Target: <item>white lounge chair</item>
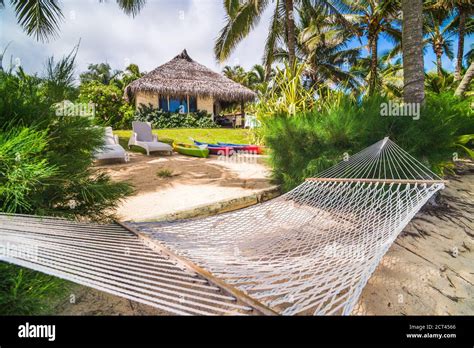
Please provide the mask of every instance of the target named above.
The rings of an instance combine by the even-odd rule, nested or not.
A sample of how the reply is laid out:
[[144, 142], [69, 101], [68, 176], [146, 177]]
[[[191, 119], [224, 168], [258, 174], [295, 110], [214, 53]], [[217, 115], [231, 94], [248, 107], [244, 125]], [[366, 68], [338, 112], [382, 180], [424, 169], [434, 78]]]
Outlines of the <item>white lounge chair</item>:
[[152, 134], [152, 130], [151, 123], [145, 122], [134, 121], [132, 124], [133, 132], [128, 144], [129, 148], [133, 145], [141, 147], [145, 149], [148, 156], [151, 152], [158, 151], [167, 152], [171, 155], [173, 150], [170, 145], [158, 141], [157, 135]]
[[130, 161], [129, 160], [129, 154], [125, 150], [119, 143], [118, 136], [113, 134], [112, 127], [105, 127], [105, 146], [97, 151], [96, 150], [95, 157], [97, 160], [114, 159], [122, 159], [126, 162]]

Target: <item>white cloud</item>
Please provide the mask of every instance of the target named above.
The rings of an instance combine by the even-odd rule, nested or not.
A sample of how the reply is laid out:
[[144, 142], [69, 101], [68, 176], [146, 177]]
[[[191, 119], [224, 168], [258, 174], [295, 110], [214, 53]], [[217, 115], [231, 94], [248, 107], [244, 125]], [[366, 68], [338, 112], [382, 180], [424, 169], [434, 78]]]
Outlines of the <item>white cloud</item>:
[[[138, 64], [143, 71], [149, 71], [169, 60], [186, 48], [192, 58], [217, 71], [222, 70], [213, 57], [214, 42], [224, 22], [224, 12], [222, 0], [149, 0], [140, 13], [134, 18], [125, 15], [118, 7], [114, 0], [100, 3], [96, 0], [82, 1], [70, 1], [61, 2], [65, 19], [60, 28], [59, 37], [47, 43], [40, 43], [25, 34], [17, 23], [11, 5], [7, 2], [5, 8], [0, 10], [1, 26], [0, 47], [4, 47], [8, 42], [12, 41], [3, 63], [8, 66], [9, 56], [19, 57], [25, 70], [30, 73], [41, 73], [46, 59], [53, 55], [58, 58], [67, 54], [81, 40], [80, 48], [77, 57], [78, 72], [85, 70], [90, 63], [108, 62], [114, 69], [123, 69], [128, 62]], [[261, 62], [268, 24], [269, 13], [266, 13], [258, 27], [245, 39], [240, 44], [226, 63], [231, 64], [240, 64], [246, 68]]]

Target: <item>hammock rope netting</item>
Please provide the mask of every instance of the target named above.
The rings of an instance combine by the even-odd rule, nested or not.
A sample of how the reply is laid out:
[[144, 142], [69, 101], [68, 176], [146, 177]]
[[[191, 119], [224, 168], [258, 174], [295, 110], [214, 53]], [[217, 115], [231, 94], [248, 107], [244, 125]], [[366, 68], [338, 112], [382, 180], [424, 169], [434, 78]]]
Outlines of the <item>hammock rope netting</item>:
[[[291, 191], [273, 200], [240, 210], [204, 218], [167, 222], [127, 223], [127, 227], [175, 254], [181, 259], [185, 259], [273, 311], [282, 315], [311, 314], [322, 315], [351, 313], [366, 283], [384, 255], [398, 235], [418, 211], [436, 192], [445, 186], [443, 180], [390, 140], [385, 138], [335, 166], [306, 181]], [[55, 275], [93, 287], [122, 296], [121, 265], [116, 263], [112, 280], [104, 262], [115, 253], [122, 253], [124, 246], [135, 248], [126, 257], [126, 267], [136, 266], [136, 275], [124, 296], [178, 314], [243, 314], [253, 309], [228, 294], [219, 293], [215, 285], [206, 283], [206, 278], [193, 274], [196, 281], [177, 285], [174, 280], [187, 281], [189, 270], [141, 244], [140, 238], [128, 231], [108, 230], [91, 230], [77, 223], [65, 222], [65, 228], [54, 227], [50, 235], [38, 225], [36, 230], [26, 222], [14, 231], [7, 231], [12, 217], [0, 216], [0, 242], [22, 238], [39, 245], [44, 259], [51, 260], [59, 271], [51, 272], [49, 261], [32, 269]], [[150, 278], [141, 268], [143, 252], [149, 261], [156, 258], [155, 272], [163, 279], [152, 288], [142, 286]], [[82, 263], [72, 280], [70, 267], [63, 268], [63, 259], [74, 265], [80, 259]], [[83, 269], [86, 260], [103, 270], [97, 270], [92, 281], [90, 272]], [[30, 261], [12, 257], [3, 260], [32, 268]], [[204, 289], [190, 293], [188, 286], [196, 290], [196, 283]], [[128, 237], [126, 246], [119, 233]], [[68, 224], [76, 224], [81, 228], [75, 229]], [[99, 243], [97, 250], [90, 242]], [[163, 297], [162, 288], [168, 292]], [[101, 237], [99, 242], [92, 239]], [[171, 291], [169, 285], [175, 286]]]
[[163, 243], [167, 247], [246, 293], [277, 312], [285, 315], [304, 314], [350, 314], [363, 288], [383, 256], [399, 233], [435, 192], [445, 186], [441, 179], [390, 140], [386, 138], [322, 173], [316, 178], [307, 180], [291, 191], [275, 199], [246, 209], [201, 219], [166, 223], [137, 223], [135, 227]]

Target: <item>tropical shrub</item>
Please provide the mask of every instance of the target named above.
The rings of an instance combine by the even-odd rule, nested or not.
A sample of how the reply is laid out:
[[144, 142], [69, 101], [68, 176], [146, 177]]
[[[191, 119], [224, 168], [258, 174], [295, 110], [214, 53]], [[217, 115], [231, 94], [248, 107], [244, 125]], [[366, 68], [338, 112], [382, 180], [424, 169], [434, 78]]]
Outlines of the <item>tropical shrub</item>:
[[135, 121], [151, 122], [155, 128], [161, 129], [170, 128], [215, 128], [219, 127], [211, 118], [209, 114], [205, 111], [198, 111], [196, 112], [183, 114], [167, 112], [154, 108], [150, 103], [148, 106], [141, 104], [135, 114]]
[[133, 107], [124, 100], [122, 90], [113, 84], [107, 85], [101, 83], [97, 81], [91, 81], [81, 85], [78, 101], [86, 104], [93, 103], [95, 107], [94, 123], [99, 125], [108, 126], [118, 129], [129, 129], [133, 115]]
[[[93, 127], [92, 120], [86, 117], [72, 116], [57, 116], [52, 104], [61, 100], [56, 100], [47, 94], [44, 81], [30, 76], [0, 73], [0, 129], [3, 139], [10, 139], [14, 128], [26, 128], [34, 130], [43, 134], [45, 143], [37, 147], [34, 153], [25, 154], [24, 158], [34, 157], [43, 160], [56, 169], [55, 174], [47, 177], [35, 190], [30, 190], [28, 196], [29, 206], [19, 205], [12, 210], [19, 213], [47, 215], [57, 215], [69, 217], [85, 217], [97, 220], [107, 218], [106, 208], [111, 208], [130, 192], [130, 187], [126, 184], [112, 182], [108, 177], [102, 174], [97, 174], [92, 170], [93, 156], [95, 150], [103, 145], [103, 128]], [[7, 181], [11, 184], [18, 183], [9, 179], [6, 173], [2, 172], [0, 176], [0, 181], [4, 186]], [[12, 211], [11, 206], [2, 210]]]
[[[109, 211], [123, 198], [131, 192], [130, 185], [123, 183], [113, 183], [107, 175], [96, 173], [92, 168], [94, 150], [103, 145], [103, 128], [94, 126], [90, 118], [75, 116], [57, 116], [55, 105], [71, 94], [74, 89], [69, 83], [68, 75], [73, 73], [71, 64], [59, 64], [44, 78], [26, 75], [21, 69], [15, 74], [0, 71], [0, 211], [4, 212], [59, 216], [103, 221], [111, 218]], [[53, 299], [66, 293], [69, 283], [56, 278], [10, 265], [0, 264], [0, 314], [46, 314], [50, 312]]]
[[293, 188], [306, 178], [315, 174], [342, 160], [344, 153], [351, 155], [383, 138], [388, 136], [406, 150], [437, 172], [441, 174], [450, 167], [454, 153], [466, 156], [471, 155], [472, 139], [468, 134], [474, 129], [474, 115], [468, 101], [462, 101], [449, 93], [428, 94], [425, 106], [421, 109], [419, 120], [408, 117], [382, 117], [380, 112], [382, 103], [389, 103], [388, 98], [379, 96], [367, 97], [360, 101], [340, 93], [332, 93], [324, 102], [320, 101], [318, 107], [308, 112], [302, 112], [292, 116], [282, 113], [264, 119], [265, 144], [271, 149], [271, 160], [274, 178], [286, 190]]
[[0, 211], [9, 212], [26, 211], [32, 209], [31, 197], [38, 191], [47, 179], [53, 177], [57, 172], [57, 168], [49, 164], [47, 160], [39, 155], [44, 151], [47, 146], [47, 135], [45, 130], [40, 132], [25, 128], [12, 128], [7, 131], [0, 133]]
[[67, 291], [71, 288], [72, 284], [58, 278], [16, 266], [4, 263], [0, 263], [0, 313], [3, 315], [51, 315], [57, 302], [67, 297]]

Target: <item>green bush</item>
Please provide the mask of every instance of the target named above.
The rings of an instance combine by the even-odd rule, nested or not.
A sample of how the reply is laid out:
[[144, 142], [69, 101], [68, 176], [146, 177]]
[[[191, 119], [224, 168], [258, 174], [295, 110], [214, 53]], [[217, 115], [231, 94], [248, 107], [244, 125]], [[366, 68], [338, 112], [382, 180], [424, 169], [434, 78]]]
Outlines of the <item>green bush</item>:
[[133, 107], [124, 100], [122, 90], [113, 84], [105, 85], [97, 81], [92, 81], [87, 83], [81, 84], [78, 101], [87, 104], [92, 102], [95, 106], [94, 122], [99, 125], [108, 126], [118, 129], [131, 129], [131, 121], [133, 118]]
[[[51, 69], [47, 78], [26, 75], [21, 69], [15, 74], [0, 71], [0, 211], [4, 212], [59, 216], [103, 221], [111, 219], [110, 210], [123, 198], [131, 192], [129, 184], [112, 182], [107, 175], [96, 173], [92, 168], [94, 151], [103, 145], [103, 128], [94, 126], [90, 118], [74, 116], [57, 116], [54, 104], [61, 102], [65, 96], [71, 95], [72, 86], [68, 85], [64, 76], [73, 72], [64, 70], [72, 67], [62, 61], [59, 67]], [[0, 268], [0, 314], [44, 314], [49, 312], [55, 298], [66, 293], [68, 282], [42, 274], [1, 263]]]
[[161, 129], [172, 128], [215, 128], [220, 127], [214, 122], [213, 122], [209, 114], [205, 111], [199, 111], [187, 114], [172, 113], [163, 111], [155, 108], [150, 104], [148, 106], [141, 104], [135, 114], [135, 121], [151, 122], [155, 128]]
[[469, 137], [463, 137], [468, 140], [461, 143], [460, 136], [471, 133], [474, 128], [474, 117], [469, 101], [458, 99], [449, 93], [427, 94], [426, 105], [422, 108], [419, 120], [415, 120], [410, 117], [384, 117], [380, 115], [381, 104], [390, 102], [387, 98], [375, 96], [358, 101], [350, 97], [335, 93], [310, 112], [301, 113], [291, 116], [280, 114], [265, 118], [263, 130], [266, 144], [271, 150], [271, 160], [274, 178], [285, 190], [289, 190], [299, 184], [307, 177], [315, 174], [342, 160], [344, 152], [351, 155], [387, 136], [435, 171], [441, 174], [450, 167], [454, 151], [464, 156], [469, 153]]
[[3, 315], [51, 315], [57, 302], [65, 298], [72, 284], [61, 279], [16, 266], [4, 263], [0, 263], [0, 313]]
[[0, 211], [9, 212], [26, 211], [33, 209], [31, 199], [37, 190], [41, 190], [41, 186], [49, 179], [57, 173], [57, 168], [49, 164], [47, 160], [37, 155], [42, 153], [47, 145], [47, 136], [45, 131], [39, 132], [25, 128], [13, 128], [5, 132], [0, 132]]
[[[46, 215], [56, 215], [73, 218], [78, 217], [86, 217], [90, 219], [99, 220], [108, 219], [107, 209], [112, 208], [123, 198], [132, 191], [128, 184], [112, 182], [108, 176], [101, 174], [96, 174], [92, 169], [94, 151], [103, 145], [103, 128], [93, 126], [91, 119], [77, 116], [57, 116], [52, 105], [61, 100], [54, 100], [47, 92], [44, 81], [33, 78], [29, 76], [0, 73], [0, 132], [4, 138], [10, 133], [12, 128], [28, 128], [44, 133], [46, 143], [43, 147], [39, 147], [25, 158], [34, 156], [45, 161], [56, 169], [55, 174], [46, 178], [33, 190], [28, 191], [28, 206], [18, 205], [14, 210], [19, 213]], [[0, 173], [0, 183], [8, 181], [10, 185], [16, 185], [17, 181], [12, 181], [6, 173]]]

